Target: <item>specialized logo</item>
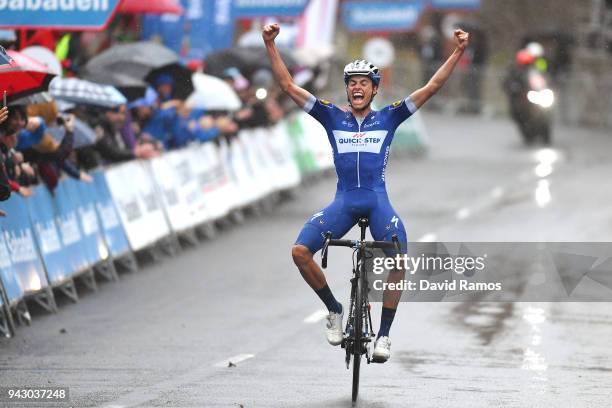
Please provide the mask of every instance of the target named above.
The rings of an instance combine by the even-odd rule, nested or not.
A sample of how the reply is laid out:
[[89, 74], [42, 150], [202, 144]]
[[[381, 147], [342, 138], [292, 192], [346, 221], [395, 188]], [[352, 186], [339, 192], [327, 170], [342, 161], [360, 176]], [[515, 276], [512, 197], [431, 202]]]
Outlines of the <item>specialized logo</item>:
[[397, 222], [398, 224], [399, 218], [397, 216], [393, 216], [390, 222], [394, 225], [397, 230], [398, 227]]
[[335, 139], [338, 151], [341, 155], [343, 153], [360, 152], [379, 153], [388, 132], [384, 130], [368, 131], [357, 133], [337, 130], [333, 130], [333, 135]]
[[327, 100], [323, 99], [319, 99], [320, 102], [324, 105], [329, 105], [332, 103]]
[[312, 221], [319, 217], [323, 215], [324, 213], [325, 212], [321, 211], [316, 213], [312, 216], [311, 221]]
[[399, 100], [397, 101], [392, 104], [392, 108], [396, 108], [400, 106], [403, 102], [403, 100]]

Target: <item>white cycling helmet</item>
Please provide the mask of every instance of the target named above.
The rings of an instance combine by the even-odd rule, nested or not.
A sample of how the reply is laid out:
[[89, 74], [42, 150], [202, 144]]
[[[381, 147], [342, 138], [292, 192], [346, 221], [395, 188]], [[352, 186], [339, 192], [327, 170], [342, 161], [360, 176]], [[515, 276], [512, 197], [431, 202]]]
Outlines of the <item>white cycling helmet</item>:
[[356, 75], [361, 75], [368, 76], [372, 81], [374, 86], [379, 86], [380, 80], [379, 68], [370, 62], [366, 60], [355, 60], [345, 66], [344, 71], [344, 80], [347, 85], [350, 77]]

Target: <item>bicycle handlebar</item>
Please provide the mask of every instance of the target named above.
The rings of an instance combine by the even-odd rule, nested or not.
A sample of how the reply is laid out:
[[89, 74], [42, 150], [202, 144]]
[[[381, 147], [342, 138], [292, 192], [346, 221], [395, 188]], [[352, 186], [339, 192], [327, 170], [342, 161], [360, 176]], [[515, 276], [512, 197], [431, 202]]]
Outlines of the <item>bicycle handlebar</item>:
[[396, 233], [392, 237], [392, 242], [386, 241], [370, 241], [331, 239], [331, 231], [325, 234], [325, 242], [322, 249], [322, 267], [324, 270], [327, 266], [328, 250], [330, 246], [338, 246], [354, 248], [354, 249], [361, 248], [395, 249], [399, 252], [402, 250]]

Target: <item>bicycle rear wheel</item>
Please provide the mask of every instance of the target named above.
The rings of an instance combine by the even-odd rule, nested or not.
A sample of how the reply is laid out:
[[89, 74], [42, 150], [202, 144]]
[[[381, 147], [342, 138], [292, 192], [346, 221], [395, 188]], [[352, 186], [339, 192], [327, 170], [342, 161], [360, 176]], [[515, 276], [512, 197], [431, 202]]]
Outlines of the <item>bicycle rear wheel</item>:
[[359, 276], [357, 284], [357, 289], [355, 295], [353, 318], [354, 337], [353, 348], [353, 372], [352, 395], [352, 400], [354, 404], [356, 402], [359, 390], [360, 366], [363, 344], [363, 284], [361, 276]]

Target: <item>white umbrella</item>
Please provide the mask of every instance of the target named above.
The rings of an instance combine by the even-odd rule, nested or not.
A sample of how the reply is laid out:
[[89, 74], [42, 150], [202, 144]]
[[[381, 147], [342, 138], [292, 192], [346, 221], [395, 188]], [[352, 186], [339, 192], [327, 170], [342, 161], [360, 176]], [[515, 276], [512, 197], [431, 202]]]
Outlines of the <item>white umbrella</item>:
[[57, 58], [54, 53], [45, 47], [39, 46], [31, 46], [21, 50], [22, 53], [31, 58], [47, 66], [48, 70], [58, 76], [62, 76], [62, 69], [60, 61]]
[[223, 110], [234, 111], [241, 108], [242, 104], [240, 99], [230, 85], [221, 79], [213, 76], [200, 73], [194, 73], [192, 79], [195, 90], [189, 97], [186, 102], [188, 107], [209, 110]]
[[57, 77], [50, 82], [49, 91], [54, 98], [60, 100], [77, 104], [84, 104], [112, 108], [127, 103], [127, 99], [113, 86], [100, 84], [76, 78], [61, 78]]

